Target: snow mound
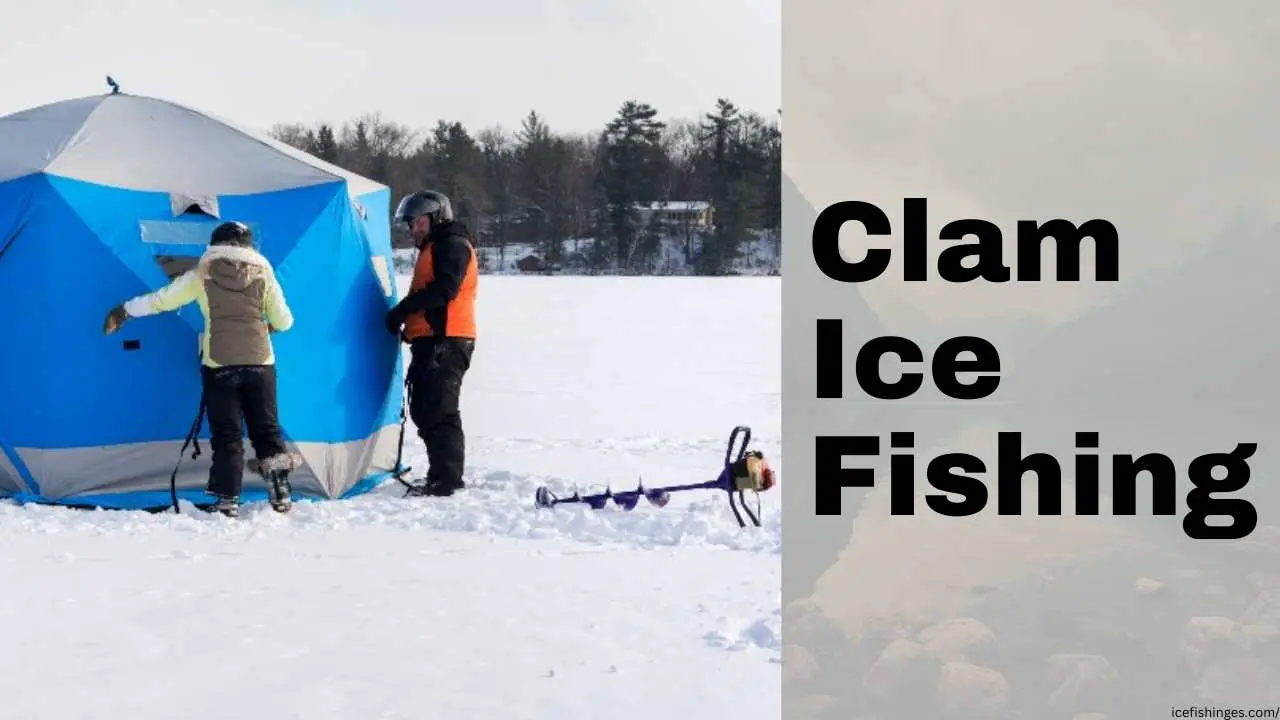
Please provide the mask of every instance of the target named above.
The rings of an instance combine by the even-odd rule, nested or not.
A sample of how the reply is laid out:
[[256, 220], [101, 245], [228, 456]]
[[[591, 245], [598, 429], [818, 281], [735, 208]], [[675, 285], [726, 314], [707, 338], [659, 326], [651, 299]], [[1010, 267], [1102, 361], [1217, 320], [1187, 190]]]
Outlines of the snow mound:
[[[648, 549], [698, 546], [767, 554], [781, 554], [781, 529], [777, 503], [762, 502], [762, 527], [739, 528], [723, 492], [709, 490], [680, 493], [663, 509], [641, 502], [629, 513], [611, 505], [599, 511], [577, 504], [541, 509], [532, 504], [537, 487], [546, 486], [563, 498], [572, 494], [575, 486], [552, 478], [495, 470], [470, 473], [468, 489], [450, 498], [404, 498], [404, 487], [392, 479], [366, 496], [337, 501], [300, 501], [289, 515], [278, 515], [264, 503], [247, 503], [236, 520], [203, 512], [183, 501], [178, 514], [135, 511], [108, 511], [0, 503], [0, 536], [35, 534], [141, 535], [166, 532], [268, 538], [378, 527], [412, 532], [439, 531], [540, 540], [568, 540], [591, 545]], [[603, 491], [604, 487], [581, 487], [582, 492]]]

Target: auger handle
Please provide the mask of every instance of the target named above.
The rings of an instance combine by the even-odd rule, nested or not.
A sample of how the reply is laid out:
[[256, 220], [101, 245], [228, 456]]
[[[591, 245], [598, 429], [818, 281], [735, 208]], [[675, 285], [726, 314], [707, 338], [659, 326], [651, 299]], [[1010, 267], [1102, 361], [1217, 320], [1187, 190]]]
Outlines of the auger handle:
[[[740, 490], [736, 492], [741, 503], [741, 510], [745, 512], [750, 519], [755, 527], [761, 527], [761, 520], [758, 512], [753, 512], [747, 504], [744, 492]], [[737, 504], [734, 499], [734, 494], [731, 490], [729, 493], [729, 503], [732, 511], [740, 527], [747, 527], [743, 519]], [[759, 508], [759, 496], [757, 492], [757, 511]]]
[[[737, 460], [741, 460], [745, 455], [747, 451], [751, 436], [751, 430], [749, 426], [741, 425], [736, 427], [732, 430], [726, 450], [725, 461], [726, 466], [731, 464]], [[743, 434], [743, 441], [736, 458], [733, 457], [733, 452], [735, 441], [739, 434]]]

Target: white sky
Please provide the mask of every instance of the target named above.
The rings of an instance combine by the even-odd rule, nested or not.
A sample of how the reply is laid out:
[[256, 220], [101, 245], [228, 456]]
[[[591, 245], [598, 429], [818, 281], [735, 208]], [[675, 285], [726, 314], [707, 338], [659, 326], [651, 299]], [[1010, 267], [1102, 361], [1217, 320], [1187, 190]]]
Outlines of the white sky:
[[[1087, 0], [1065, 3], [994, 0], [863, 0], [825, 5], [822, 0], [798, 0], [788, 7], [785, 171], [816, 209], [845, 198], [876, 200], [894, 222], [895, 238], [868, 238], [852, 225], [844, 233], [848, 259], [861, 258], [865, 247], [893, 248], [894, 260], [883, 278], [859, 289], [886, 317], [891, 301], [933, 318], [1026, 316], [1066, 319], [1115, 292], [1134, 291], [1138, 275], [1158, 267], [1175, 267], [1240, 223], [1253, 232], [1280, 218], [1280, 162], [1276, 151], [1280, 117], [1280, 7], [1274, 0], [1212, 3], [1207, 0]], [[900, 220], [903, 197], [928, 197], [930, 239], [948, 219], [977, 216], [997, 223], [1005, 234], [1006, 262], [1013, 258], [1014, 221], [1063, 217], [1079, 222], [1102, 216], [1115, 224], [1120, 235], [1120, 283], [901, 283]], [[947, 245], [931, 241], [931, 257]], [[1092, 268], [1092, 249], [1086, 251], [1085, 268]]]
[[47, 0], [37, 3], [0, 0], [0, 115], [68, 98], [107, 92], [106, 75], [112, 75], [125, 92], [164, 98], [264, 131], [276, 122], [341, 122], [371, 111], [420, 131], [431, 128], [438, 119], [458, 120], [474, 131], [497, 123], [514, 130], [532, 108], [558, 131], [598, 131], [626, 98], [654, 104], [661, 118], [694, 117], [712, 109], [717, 97], [727, 97], [743, 108], [772, 115], [780, 105], [780, 0], [449, 0], [310, 0], [306, 3], [277, 0]]

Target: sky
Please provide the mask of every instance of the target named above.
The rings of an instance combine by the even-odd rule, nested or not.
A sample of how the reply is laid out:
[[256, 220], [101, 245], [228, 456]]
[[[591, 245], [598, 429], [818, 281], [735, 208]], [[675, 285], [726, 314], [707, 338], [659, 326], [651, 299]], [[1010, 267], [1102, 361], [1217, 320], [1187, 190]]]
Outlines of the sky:
[[[895, 237], [870, 239], [851, 227], [841, 236], [849, 259], [861, 258], [866, 246], [898, 248], [902, 197], [927, 197], [930, 238], [950, 219], [976, 216], [1000, 225], [1011, 260], [1016, 220], [1064, 217], [1080, 222], [1099, 216], [1116, 224], [1120, 237], [1120, 282], [997, 284], [902, 283], [896, 256], [883, 280], [859, 288], [882, 309], [897, 301], [933, 318], [1041, 317], [1059, 322], [1120, 293], [1138, 292], [1143, 273], [1170, 270], [1195, 253], [1280, 220], [1280, 163], [1275, 140], [1280, 119], [1280, 15], [1274, 3], [1185, 0], [1083, 0], [1077, 3], [1011, 3], [1006, 0], [826, 3], [822, 0], [787, 0], [784, 171], [817, 210], [845, 198], [874, 200], [895, 222]], [[946, 245], [934, 240], [931, 253]]]
[[0, 115], [68, 98], [108, 92], [107, 74], [120, 83], [123, 92], [163, 98], [263, 131], [280, 122], [336, 124], [373, 111], [416, 130], [428, 130], [440, 119], [461, 121], [470, 129], [501, 125], [514, 130], [532, 109], [558, 131], [597, 132], [627, 99], [655, 105], [661, 118], [694, 117], [713, 109], [717, 97], [726, 97], [745, 109], [772, 115], [781, 104], [781, 0], [647, 0], [635, 3], [594, 0], [314, 0], [304, 3], [275, 0], [221, 0], [215, 3], [178, 0], [50, 0], [38, 3], [0, 0], [0, 72], [4, 76]]

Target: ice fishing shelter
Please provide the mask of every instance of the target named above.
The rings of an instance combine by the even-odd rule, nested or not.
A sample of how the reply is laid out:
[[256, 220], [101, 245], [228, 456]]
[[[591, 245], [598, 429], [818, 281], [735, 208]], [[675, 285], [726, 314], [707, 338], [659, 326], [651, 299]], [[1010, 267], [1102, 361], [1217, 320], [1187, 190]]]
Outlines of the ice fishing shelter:
[[[397, 298], [392, 269], [388, 188], [257, 133], [167, 101], [123, 93], [66, 100], [0, 117], [0, 463], [0, 495], [29, 501], [125, 508], [164, 506], [170, 502], [170, 479], [200, 404], [199, 334], [203, 325], [198, 307], [130, 321], [115, 335], [102, 334], [106, 311], [129, 297], [157, 289], [195, 263], [217, 223], [238, 219], [254, 228], [261, 251], [273, 264], [296, 318], [292, 330], [272, 335], [277, 357], [280, 417], [287, 439], [307, 464], [292, 477], [296, 496], [335, 498], [367, 491], [388, 474], [397, 460], [402, 371], [398, 341], [384, 329], [384, 312]], [[202, 503], [209, 464], [208, 425], [202, 422], [200, 457], [185, 452], [177, 479], [178, 496]], [[245, 499], [263, 495], [261, 479], [246, 471]]]

